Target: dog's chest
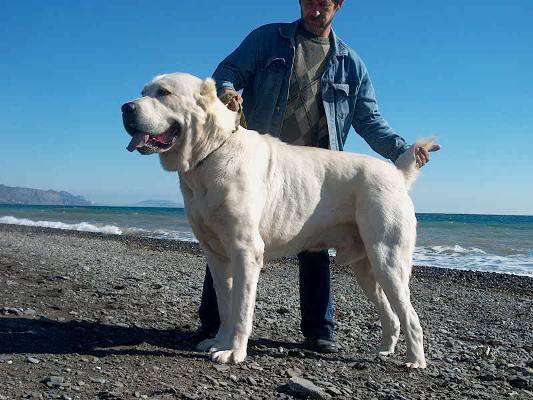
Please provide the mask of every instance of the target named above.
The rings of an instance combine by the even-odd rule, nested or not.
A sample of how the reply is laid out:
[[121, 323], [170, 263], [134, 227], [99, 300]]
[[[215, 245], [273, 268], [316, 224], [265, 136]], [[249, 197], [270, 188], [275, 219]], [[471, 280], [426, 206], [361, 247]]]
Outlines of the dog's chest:
[[189, 208], [187, 213], [188, 215], [189, 222], [198, 240], [206, 250], [210, 251], [221, 256], [225, 256], [225, 248], [221, 240], [216, 228], [213, 223], [213, 221], [209, 219], [207, 208], [203, 207], [199, 204], [195, 204], [195, 206]]

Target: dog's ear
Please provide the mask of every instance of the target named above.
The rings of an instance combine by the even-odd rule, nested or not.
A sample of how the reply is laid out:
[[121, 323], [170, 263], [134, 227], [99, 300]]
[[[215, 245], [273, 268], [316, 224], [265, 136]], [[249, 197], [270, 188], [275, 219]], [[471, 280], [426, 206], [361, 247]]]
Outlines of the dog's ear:
[[197, 102], [199, 106], [206, 110], [215, 102], [217, 98], [215, 81], [211, 78], [207, 78], [202, 82], [200, 92], [197, 98]]

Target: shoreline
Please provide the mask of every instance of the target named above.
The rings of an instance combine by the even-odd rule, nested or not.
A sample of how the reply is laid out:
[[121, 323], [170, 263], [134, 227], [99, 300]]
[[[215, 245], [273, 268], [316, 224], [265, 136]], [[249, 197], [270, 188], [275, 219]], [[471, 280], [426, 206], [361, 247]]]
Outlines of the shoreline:
[[396, 354], [386, 358], [376, 356], [375, 350], [380, 341], [381, 331], [376, 312], [360, 291], [352, 274], [345, 268], [332, 264], [332, 288], [336, 303], [337, 339], [342, 352], [323, 356], [301, 347], [297, 263], [289, 258], [270, 263], [262, 272], [258, 288], [255, 325], [246, 362], [236, 366], [222, 366], [211, 363], [204, 354], [195, 350], [193, 333], [198, 323], [197, 312], [205, 267], [204, 258], [197, 243], [13, 225], [0, 223], [0, 399], [30, 398], [113, 399], [202, 399], [206, 398], [293, 399], [286, 386], [291, 376], [299, 376], [311, 381], [333, 398], [390, 399], [524, 399], [533, 397], [533, 278], [515, 275], [428, 267], [414, 267], [410, 285], [412, 299], [423, 326], [428, 369], [410, 372], [404, 368], [405, 348], [402, 334]]
[[[184, 251], [196, 255], [203, 254], [198, 242], [188, 241], [173, 239], [163, 239], [123, 234], [119, 235], [97, 232], [92, 232], [44, 227], [9, 224], [0, 223], [0, 232], [5, 231], [52, 234], [67, 236], [74, 236], [82, 238], [92, 238], [111, 241], [116, 241], [140, 246], [144, 246], [154, 250], [167, 251]], [[476, 276], [478, 280], [480, 275], [490, 277], [494, 275], [502, 275], [504, 280], [515, 283], [520, 281], [512, 277], [517, 277], [522, 278], [533, 283], [533, 276], [493, 271], [485, 271], [453, 268], [441, 266], [415, 265], [413, 267], [413, 271], [420, 273], [422, 269], [436, 271], [429, 274], [437, 275], [442, 274], [448, 274], [473, 278]], [[272, 260], [268, 263], [276, 264], [287, 262], [295, 262], [295, 257], [285, 257], [276, 260]], [[335, 257], [332, 257], [332, 268], [342, 268], [335, 264]]]

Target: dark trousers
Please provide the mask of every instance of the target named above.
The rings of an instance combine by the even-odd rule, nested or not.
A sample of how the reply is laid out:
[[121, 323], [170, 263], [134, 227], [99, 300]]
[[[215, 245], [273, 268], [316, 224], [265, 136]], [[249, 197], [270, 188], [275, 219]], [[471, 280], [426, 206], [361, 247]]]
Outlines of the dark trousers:
[[[299, 268], [300, 293], [301, 331], [306, 338], [334, 339], [335, 323], [333, 317], [333, 300], [330, 288], [330, 263], [328, 251], [324, 250], [319, 252], [303, 252], [298, 254]], [[210, 271], [206, 267], [201, 304], [199, 310], [199, 316], [203, 329], [217, 333], [220, 322], [216, 296]]]

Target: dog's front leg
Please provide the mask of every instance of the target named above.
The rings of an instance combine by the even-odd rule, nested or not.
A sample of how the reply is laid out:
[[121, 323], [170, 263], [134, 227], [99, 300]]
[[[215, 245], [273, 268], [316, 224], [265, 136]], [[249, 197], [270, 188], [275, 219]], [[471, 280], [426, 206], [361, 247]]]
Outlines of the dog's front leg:
[[204, 340], [197, 345], [197, 349], [203, 351], [216, 351], [230, 348], [230, 335], [232, 326], [231, 323], [231, 293], [232, 283], [231, 266], [229, 260], [224, 257], [219, 256], [212, 252], [207, 251], [206, 255], [216, 294], [220, 321], [220, 326], [217, 334], [215, 338]]
[[252, 328], [257, 286], [260, 271], [263, 264], [263, 245], [260, 239], [254, 245], [237, 247], [232, 253], [233, 286], [231, 296], [231, 310], [232, 332], [230, 338], [231, 348], [228, 350], [217, 351], [212, 354], [212, 360], [221, 363], [240, 363], [246, 358], [248, 341]]

